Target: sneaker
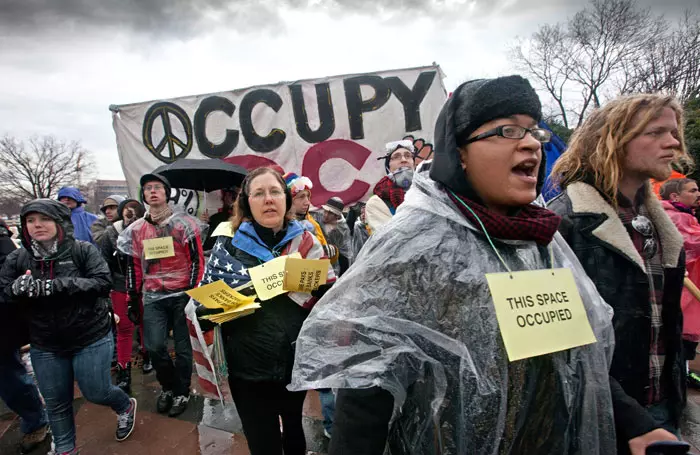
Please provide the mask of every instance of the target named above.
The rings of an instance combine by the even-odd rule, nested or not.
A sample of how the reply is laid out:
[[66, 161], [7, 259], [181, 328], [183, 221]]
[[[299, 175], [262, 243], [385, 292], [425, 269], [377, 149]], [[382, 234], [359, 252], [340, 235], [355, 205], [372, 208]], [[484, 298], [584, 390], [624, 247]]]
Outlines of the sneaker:
[[173, 395], [172, 391], [168, 391], [162, 390], [157, 400], [157, 412], [163, 414], [169, 411], [173, 404]]
[[700, 374], [697, 373], [693, 371], [689, 371], [688, 375], [687, 376], [687, 383], [689, 387], [696, 389], [700, 389]]
[[175, 396], [173, 401], [172, 406], [169, 412], [169, 417], [175, 417], [181, 414], [186, 410], [189, 400], [189, 396], [179, 395], [180, 396]]
[[142, 369], [143, 374], [147, 374], [151, 373], [154, 369], [154, 368], [150, 359], [148, 358], [144, 358], [143, 362]]
[[324, 428], [323, 433], [324, 437], [329, 438], [327, 439], [331, 439], [331, 435], [328, 431], [328, 430]]
[[22, 454], [26, 454], [34, 450], [45, 441], [49, 434], [49, 428], [47, 424], [31, 433], [25, 434], [23, 436], [20, 445], [20, 449]]
[[134, 398], [130, 398], [131, 405], [128, 411], [121, 414], [118, 414], [117, 418], [116, 441], [123, 441], [129, 437], [132, 433], [134, 429], [135, 425], [135, 418], [137, 407], [137, 400]]

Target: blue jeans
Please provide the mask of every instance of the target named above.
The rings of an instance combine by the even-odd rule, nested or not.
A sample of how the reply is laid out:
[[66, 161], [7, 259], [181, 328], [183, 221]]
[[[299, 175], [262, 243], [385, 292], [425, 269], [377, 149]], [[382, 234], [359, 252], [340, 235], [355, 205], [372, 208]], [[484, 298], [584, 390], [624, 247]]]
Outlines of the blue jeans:
[[111, 383], [110, 370], [113, 348], [112, 336], [110, 332], [105, 337], [74, 353], [60, 354], [41, 350], [32, 346], [31, 351], [32, 364], [39, 384], [39, 388], [45, 400], [54, 441], [57, 453], [70, 452], [75, 448], [75, 426], [73, 410], [74, 388], [75, 379], [84, 397], [94, 403], [109, 406], [118, 414], [128, 411], [131, 406], [129, 396]]
[[18, 349], [0, 353], [0, 397], [12, 411], [20, 416], [20, 430], [26, 434], [31, 433], [47, 425], [47, 416], [38, 391], [31, 376], [27, 372], [21, 361]]
[[[143, 318], [145, 346], [156, 373], [157, 380], [165, 391], [172, 391], [175, 396], [184, 395], [189, 395], [193, 365], [193, 356], [185, 310], [190, 297], [185, 294], [162, 298], [162, 295], [154, 294], [159, 298], [155, 300], [148, 294], [144, 294], [144, 311]], [[173, 329], [174, 346], [176, 355], [174, 364], [167, 349], [167, 340], [169, 328]]]
[[335, 405], [335, 397], [332, 389], [318, 389], [321, 404], [323, 419], [323, 425], [326, 431], [331, 434], [334, 419]]

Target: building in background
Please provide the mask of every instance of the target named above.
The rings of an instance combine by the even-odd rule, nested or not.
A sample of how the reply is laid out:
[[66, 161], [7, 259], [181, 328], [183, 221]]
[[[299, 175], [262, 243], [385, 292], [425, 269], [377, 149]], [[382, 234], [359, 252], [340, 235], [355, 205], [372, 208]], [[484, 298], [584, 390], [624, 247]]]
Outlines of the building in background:
[[86, 210], [94, 213], [98, 213], [102, 202], [111, 195], [120, 195], [126, 197], [130, 196], [127, 184], [125, 180], [95, 180], [87, 185], [85, 197], [89, 200], [86, 206]]

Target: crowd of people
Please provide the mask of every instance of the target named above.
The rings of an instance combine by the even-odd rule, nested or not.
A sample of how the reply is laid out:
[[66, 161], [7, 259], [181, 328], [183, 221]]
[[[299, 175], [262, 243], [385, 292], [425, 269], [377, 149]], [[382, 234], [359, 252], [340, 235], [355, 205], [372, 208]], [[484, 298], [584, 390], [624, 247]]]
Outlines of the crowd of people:
[[[256, 311], [219, 325], [230, 389], [252, 455], [301, 455], [307, 452], [301, 414], [307, 390], [319, 390], [330, 454], [467, 454], [646, 454], [661, 446], [682, 450], [680, 423], [686, 400], [686, 386], [700, 386], [699, 376], [688, 368], [700, 340], [700, 302], [686, 283], [700, 283], [700, 227], [695, 211], [700, 202], [697, 182], [686, 178], [665, 181], [657, 197], [649, 182], [668, 180], [673, 166], [691, 163], [683, 140], [683, 110], [676, 100], [665, 95], [643, 94], [621, 97], [593, 112], [574, 133], [567, 151], [556, 161], [551, 175], [562, 194], [545, 204], [541, 196], [547, 165], [542, 149], [553, 133], [540, 126], [542, 106], [530, 83], [518, 75], [465, 82], [453, 92], [437, 118], [433, 159], [419, 164], [410, 139], [388, 143], [381, 157], [386, 172], [367, 201], [351, 207], [335, 196], [312, 211], [313, 184], [307, 177], [266, 167], [251, 170], [240, 185], [222, 190], [223, 208], [215, 215], [190, 216], [169, 205], [171, 186], [166, 176], [152, 173], [140, 177], [140, 201], [115, 195], [103, 201], [100, 219], [83, 211], [84, 198], [76, 188], [62, 188], [56, 200], [29, 201], [20, 211], [22, 249], [3, 244], [0, 277], [3, 343], [0, 347], [0, 397], [21, 417], [22, 451], [29, 452], [52, 433], [56, 454], [78, 454], [72, 405], [74, 380], [87, 400], [113, 408], [117, 416], [116, 440], [126, 440], [134, 430], [137, 401], [130, 397], [132, 342], [138, 324], [145, 372], [154, 369], [161, 388], [154, 411], [174, 417], [184, 413], [189, 403], [193, 362], [186, 291], [219, 280], [246, 295], [255, 295], [248, 270], [283, 256], [330, 260], [325, 284], [310, 292], [285, 292], [262, 302]], [[527, 273], [548, 270], [570, 270], [595, 342], [511, 361], [487, 277], [500, 273]], [[222, 311], [197, 304], [195, 324], [205, 333], [217, 327], [208, 317]], [[28, 343], [39, 391], [20, 361], [20, 348]], [[116, 379], [109, 377], [116, 339]], [[173, 338], [174, 357], [168, 351], [169, 332]]]

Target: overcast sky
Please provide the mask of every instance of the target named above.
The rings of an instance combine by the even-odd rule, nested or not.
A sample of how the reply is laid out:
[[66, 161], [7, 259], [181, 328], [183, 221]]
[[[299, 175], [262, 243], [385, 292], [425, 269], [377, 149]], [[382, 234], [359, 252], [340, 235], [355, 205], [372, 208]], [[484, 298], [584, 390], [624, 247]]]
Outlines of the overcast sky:
[[[449, 91], [464, 80], [514, 73], [507, 52], [518, 36], [527, 37], [542, 24], [563, 21], [581, 8], [580, 0], [281, 0], [0, 0], [0, 133], [22, 138], [49, 133], [65, 140], [78, 140], [96, 155], [100, 178], [123, 178], [108, 106], [235, 89], [254, 85], [343, 74], [440, 64], [447, 77], [444, 82]], [[700, 6], [700, 0], [639, 0], [641, 5], [651, 5], [654, 11], [674, 18], [686, 8]]]

